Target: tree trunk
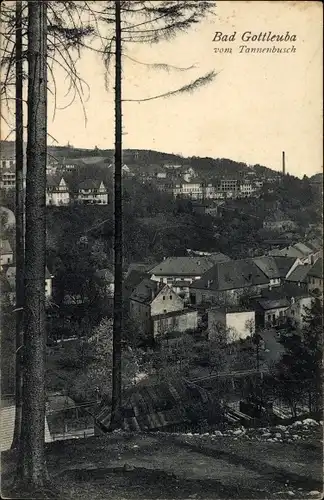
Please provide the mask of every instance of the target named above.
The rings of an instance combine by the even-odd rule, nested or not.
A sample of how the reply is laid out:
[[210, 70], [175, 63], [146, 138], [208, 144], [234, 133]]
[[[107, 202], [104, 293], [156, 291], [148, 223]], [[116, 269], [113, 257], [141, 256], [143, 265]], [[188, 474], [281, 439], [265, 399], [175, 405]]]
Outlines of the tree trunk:
[[23, 149], [23, 72], [22, 49], [22, 1], [16, 0], [16, 37], [15, 60], [16, 82], [15, 117], [16, 127], [15, 150], [16, 176], [15, 208], [16, 228], [16, 276], [15, 280], [16, 292], [16, 342], [15, 346], [16, 350], [15, 395], [15, 419], [14, 434], [12, 448], [18, 448], [21, 432], [22, 398], [22, 362], [23, 326], [24, 279], [24, 197], [23, 174], [23, 162], [24, 158]]
[[112, 383], [112, 407], [110, 429], [112, 430], [121, 426], [121, 417], [120, 413], [121, 399], [121, 347], [122, 325], [123, 314], [122, 307], [122, 283], [123, 277], [122, 273], [123, 251], [122, 226], [122, 117], [121, 94], [121, 13], [120, 0], [115, 1], [115, 110], [115, 157], [114, 161], [115, 165], [114, 194], [114, 254], [114, 300], [113, 323], [113, 360]]
[[45, 207], [47, 140], [47, 33], [47, 1], [33, 1], [28, 3], [28, 124], [27, 157], [26, 212], [25, 255], [24, 336], [24, 367], [21, 445], [19, 457], [18, 472], [20, 480], [32, 489], [42, 488], [47, 477], [46, 471], [44, 446], [45, 398], [45, 257], [46, 230]]

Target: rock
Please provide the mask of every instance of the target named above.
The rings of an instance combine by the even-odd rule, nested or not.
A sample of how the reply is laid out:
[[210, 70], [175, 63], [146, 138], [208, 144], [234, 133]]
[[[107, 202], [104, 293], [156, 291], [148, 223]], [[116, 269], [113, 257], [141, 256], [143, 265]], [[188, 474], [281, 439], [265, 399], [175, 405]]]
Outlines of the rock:
[[271, 433], [269, 432], [263, 434], [262, 433], [261, 438], [270, 438], [271, 437]]
[[237, 436], [242, 434], [243, 431], [240, 429], [238, 429], [234, 431], [233, 434], [233, 435]]
[[309, 492], [308, 491], [307, 496], [321, 496], [321, 492], [317, 491], [318, 490], [314, 490]]
[[134, 446], [133, 444], [133, 449], [139, 448], [139, 446], [135, 444]]
[[271, 438], [270, 438], [265, 441], [269, 442], [273, 442], [275, 441]]
[[191, 437], [194, 435], [191, 433], [186, 433], [185, 436]]
[[300, 421], [295, 421], [292, 425], [291, 423], [291, 427], [299, 427], [303, 425], [304, 424]]
[[223, 436], [223, 433], [221, 431], [217, 430], [215, 431], [214, 432], [214, 436]]
[[280, 440], [281, 436], [281, 433], [275, 433], [274, 437], [275, 435], [275, 438], [279, 438]]
[[287, 427], [283, 425], [278, 425], [277, 424], [276, 429], [284, 431], [286, 431]]
[[287, 490], [287, 495], [292, 496], [296, 495], [295, 494], [293, 491], [289, 490], [288, 492]]

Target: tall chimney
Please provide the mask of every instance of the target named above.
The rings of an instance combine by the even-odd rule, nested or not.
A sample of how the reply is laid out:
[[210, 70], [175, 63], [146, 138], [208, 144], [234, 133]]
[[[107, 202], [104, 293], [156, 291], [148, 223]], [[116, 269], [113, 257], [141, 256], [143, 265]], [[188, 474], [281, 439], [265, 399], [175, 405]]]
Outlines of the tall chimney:
[[285, 151], [283, 151], [282, 154], [282, 172], [284, 176], [286, 174], [285, 159]]

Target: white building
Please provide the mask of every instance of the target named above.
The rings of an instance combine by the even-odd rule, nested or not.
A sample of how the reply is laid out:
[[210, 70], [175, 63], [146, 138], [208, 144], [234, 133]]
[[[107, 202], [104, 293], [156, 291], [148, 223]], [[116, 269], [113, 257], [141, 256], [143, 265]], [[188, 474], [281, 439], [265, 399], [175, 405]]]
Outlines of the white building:
[[11, 265], [13, 262], [13, 253], [12, 249], [8, 240], [0, 240], [0, 262], [1, 268], [6, 265]]
[[250, 336], [253, 336], [255, 332], [255, 311], [251, 310], [251, 311], [230, 310], [224, 309], [212, 308], [208, 310], [208, 334], [210, 340], [216, 338], [220, 331], [224, 331], [224, 328], [228, 335], [228, 341], [235, 341], [239, 339], [243, 339]]
[[47, 177], [46, 196], [46, 205], [52, 205], [57, 206], [64, 205], [68, 205], [70, 201], [70, 196], [68, 187], [63, 177], [59, 175], [59, 177]]
[[11, 169], [7, 170], [5, 170], [1, 172], [0, 185], [0, 187], [6, 190], [15, 189], [16, 183], [16, 177], [15, 170]]
[[77, 194], [77, 202], [85, 204], [97, 204], [108, 205], [108, 193], [103, 181], [90, 179], [83, 182], [79, 184]]

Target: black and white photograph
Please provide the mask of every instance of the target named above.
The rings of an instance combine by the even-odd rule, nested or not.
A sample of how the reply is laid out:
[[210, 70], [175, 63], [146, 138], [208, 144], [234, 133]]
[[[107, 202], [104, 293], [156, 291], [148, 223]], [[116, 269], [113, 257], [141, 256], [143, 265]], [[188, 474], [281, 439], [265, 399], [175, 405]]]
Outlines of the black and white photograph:
[[0, 0], [0, 394], [1, 497], [5, 499], [110, 500], [320, 500], [323, 496], [323, 7], [319, 1], [173, 0]]

